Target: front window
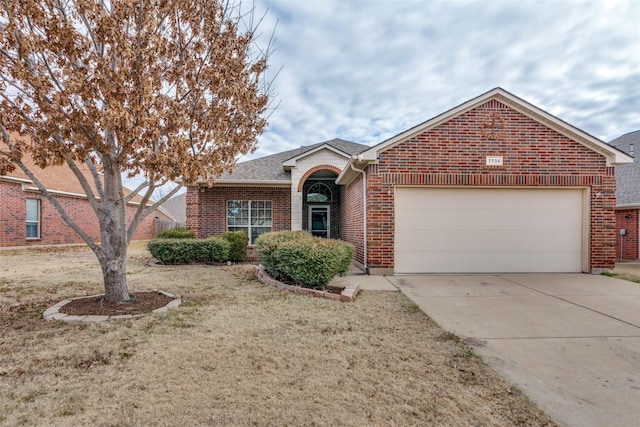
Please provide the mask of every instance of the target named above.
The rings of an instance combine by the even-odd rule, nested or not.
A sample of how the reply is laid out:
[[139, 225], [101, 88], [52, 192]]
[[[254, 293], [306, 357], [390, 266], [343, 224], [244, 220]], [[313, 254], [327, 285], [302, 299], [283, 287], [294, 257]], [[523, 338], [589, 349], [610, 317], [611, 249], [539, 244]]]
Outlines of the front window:
[[40, 238], [40, 200], [36, 199], [26, 199], [26, 239], [36, 239]]
[[257, 201], [229, 200], [227, 203], [227, 227], [228, 231], [244, 231], [249, 238], [249, 244], [253, 244], [256, 238], [263, 233], [272, 231], [272, 201]]

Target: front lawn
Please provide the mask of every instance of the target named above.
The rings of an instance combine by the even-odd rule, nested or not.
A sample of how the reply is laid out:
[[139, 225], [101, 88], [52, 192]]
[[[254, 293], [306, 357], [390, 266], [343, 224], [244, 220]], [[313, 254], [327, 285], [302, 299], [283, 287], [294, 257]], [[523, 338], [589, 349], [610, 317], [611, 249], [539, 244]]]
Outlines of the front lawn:
[[132, 292], [159, 288], [184, 297], [183, 305], [164, 314], [154, 314], [135, 319], [94, 323], [45, 322], [39, 317], [46, 307], [64, 298], [103, 292], [99, 267], [87, 248], [0, 251], [0, 425], [58, 426], [201, 425], [231, 426], [256, 425], [376, 426], [405, 425], [555, 425], [516, 389], [502, 379], [453, 336], [440, 329], [401, 293], [363, 291], [354, 303], [343, 303], [292, 294], [263, 285], [254, 278], [251, 265], [151, 267], [143, 244], [136, 244], [130, 249], [129, 284]]

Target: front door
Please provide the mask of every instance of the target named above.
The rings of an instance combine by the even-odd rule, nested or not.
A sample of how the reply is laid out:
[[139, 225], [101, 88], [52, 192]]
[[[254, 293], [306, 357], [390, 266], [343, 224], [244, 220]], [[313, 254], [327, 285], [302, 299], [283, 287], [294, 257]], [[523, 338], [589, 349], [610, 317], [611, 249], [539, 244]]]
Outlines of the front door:
[[330, 238], [330, 207], [327, 205], [317, 206], [309, 205], [309, 230], [313, 235], [326, 238]]

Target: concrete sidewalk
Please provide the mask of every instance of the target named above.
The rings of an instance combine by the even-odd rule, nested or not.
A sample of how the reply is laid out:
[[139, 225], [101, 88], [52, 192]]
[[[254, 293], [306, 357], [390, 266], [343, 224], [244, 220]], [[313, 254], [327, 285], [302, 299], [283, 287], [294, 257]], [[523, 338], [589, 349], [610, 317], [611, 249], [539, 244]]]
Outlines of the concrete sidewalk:
[[358, 285], [360, 290], [387, 291], [398, 291], [398, 288], [391, 282], [387, 276], [380, 276], [368, 275], [354, 266], [352, 265], [349, 272], [344, 276], [336, 276], [329, 284], [333, 286], [337, 286]]
[[387, 278], [445, 329], [456, 333], [493, 367], [518, 386], [544, 410], [558, 421], [570, 426], [640, 426], [640, 285], [610, 277], [579, 274], [509, 274], [505, 275], [462, 275], [392, 276]]

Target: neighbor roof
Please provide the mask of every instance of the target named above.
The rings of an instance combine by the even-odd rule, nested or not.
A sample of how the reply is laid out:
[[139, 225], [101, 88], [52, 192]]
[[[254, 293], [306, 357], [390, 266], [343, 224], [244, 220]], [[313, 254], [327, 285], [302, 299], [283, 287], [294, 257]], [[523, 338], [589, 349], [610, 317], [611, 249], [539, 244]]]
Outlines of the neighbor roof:
[[[49, 166], [42, 169], [36, 165], [30, 155], [25, 155], [22, 160], [47, 189], [53, 193], [75, 197], [87, 198], [84, 190], [75, 175], [69, 167], [65, 165], [57, 166]], [[36, 185], [31, 180], [20, 168], [16, 166], [15, 170], [5, 175], [0, 175], [0, 179], [21, 183], [30, 190], [37, 191]], [[85, 164], [78, 162], [78, 167], [82, 172], [97, 197], [93, 177], [89, 169]], [[139, 204], [143, 199], [137, 194], [129, 203], [134, 204]], [[6, 149], [6, 144], [0, 140], [0, 148]], [[130, 189], [124, 187], [125, 194], [131, 193]]]
[[215, 184], [249, 184], [253, 183], [272, 184], [291, 184], [291, 176], [289, 171], [285, 169], [284, 165], [289, 161], [309, 155], [324, 148], [326, 148], [343, 153], [347, 157], [354, 155], [370, 147], [362, 144], [347, 141], [340, 139], [334, 139], [307, 146], [306, 146], [243, 162], [237, 164], [232, 173], [225, 173], [215, 180]]
[[186, 222], [186, 193], [182, 193], [173, 197], [169, 199], [163, 203], [162, 207], [166, 211], [173, 217], [176, 222]]
[[[634, 163], [622, 165], [615, 168], [615, 174], [617, 182], [616, 198], [618, 207], [631, 206], [640, 206], [640, 164]], [[620, 136], [609, 143], [632, 156], [640, 150], [640, 130]]]

